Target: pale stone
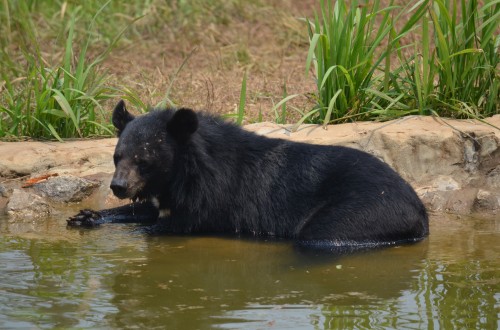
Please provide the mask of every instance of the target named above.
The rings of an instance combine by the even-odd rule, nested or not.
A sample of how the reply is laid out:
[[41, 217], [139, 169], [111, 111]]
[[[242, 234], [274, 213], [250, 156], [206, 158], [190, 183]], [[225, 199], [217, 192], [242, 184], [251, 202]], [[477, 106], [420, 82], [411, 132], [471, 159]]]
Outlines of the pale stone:
[[450, 177], [444, 176], [439, 176], [438, 178], [433, 181], [432, 188], [434, 188], [434, 190], [441, 191], [446, 191], [457, 190], [461, 189], [461, 186], [457, 181]]
[[41, 197], [35, 194], [25, 191], [21, 189], [14, 189], [7, 205], [7, 213], [11, 216], [18, 218], [40, 218], [48, 216], [52, 211], [52, 209], [48, 202]]
[[474, 188], [466, 188], [464, 189], [446, 192], [447, 201], [445, 205], [445, 211], [450, 213], [461, 214], [468, 214], [472, 213], [475, 200], [477, 195], [478, 189]]
[[500, 194], [496, 194], [489, 191], [483, 190], [479, 190], [474, 204], [475, 211], [482, 212], [495, 212], [500, 209]]
[[487, 173], [486, 180], [486, 184], [491, 188], [495, 189], [500, 190], [500, 165], [498, 165], [498, 166], [489, 172]]

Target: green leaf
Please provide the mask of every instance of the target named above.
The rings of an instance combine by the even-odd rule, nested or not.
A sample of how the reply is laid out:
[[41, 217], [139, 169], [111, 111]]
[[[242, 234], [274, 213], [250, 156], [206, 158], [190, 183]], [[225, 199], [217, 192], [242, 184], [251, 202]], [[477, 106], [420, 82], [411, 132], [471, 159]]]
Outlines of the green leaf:
[[49, 123], [48, 122], [47, 126], [53, 136], [60, 142], [64, 142], [62, 138], [59, 135], [52, 125]]
[[276, 112], [278, 108], [284, 104], [285, 104], [290, 100], [296, 97], [302, 95], [300, 94], [291, 94], [293, 95], [289, 95], [281, 100], [275, 105], [273, 107], [271, 111], [274, 112]]
[[335, 105], [337, 98], [343, 91], [342, 89], [339, 89], [334, 95], [330, 101], [327, 111], [327, 113], [323, 122], [323, 125], [326, 129], [326, 127], [330, 122], [331, 115]]
[[52, 92], [56, 95], [53, 95], [53, 97], [57, 102], [62, 109], [71, 120], [80, 138], [81, 137], [82, 137], [78, 121], [73, 110], [68, 101], [60, 91], [52, 88]]
[[236, 124], [241, 126], [243, 122], [245, 110], [246, 98], [246, 90], [247, 72], [245, 72], [243, 78], [241, 86], [240, 97], [238, 109], [237, 116]]
[[310, 66], [314, 57], [314, 53], [316, 48], [316, 46], [321, 35], [316, 33], [315, 33], [312, 38], [310, 42], [310, 45], [306, 61], [306, 67], [305, 71], [306, 77], [308, 76], [310, 68]]
[[291, 131], [293, 132], [297, 131], [298, 127], [299, 129], [300, 125], [302, 125], [304, 121], [322, 109], [318, 108], [311, 111], [306, 114], [292, 127]]

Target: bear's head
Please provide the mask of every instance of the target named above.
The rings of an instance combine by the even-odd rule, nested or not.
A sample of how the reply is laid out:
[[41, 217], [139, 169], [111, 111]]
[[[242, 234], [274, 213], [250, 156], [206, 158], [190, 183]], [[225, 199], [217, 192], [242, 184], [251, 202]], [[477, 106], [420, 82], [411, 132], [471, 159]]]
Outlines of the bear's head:
[[168, 180], [172, 177], [174, 158], [178, 148], [188, 144], [198, 127], [198, 116], [193, 110], [187, 109], [171, 110], [154, 110], [144, 115], [136, 117], [127, 111], [124, 101], [122, 99], [116, 106], [113, 112], [112, 121], [117, 131], [119, 139], [114, 154], [115, 172], [110, 186], [114, 194], [121, 199], [129, 198], [133, 200], [144, 200], [159, 196], [166, 187]]

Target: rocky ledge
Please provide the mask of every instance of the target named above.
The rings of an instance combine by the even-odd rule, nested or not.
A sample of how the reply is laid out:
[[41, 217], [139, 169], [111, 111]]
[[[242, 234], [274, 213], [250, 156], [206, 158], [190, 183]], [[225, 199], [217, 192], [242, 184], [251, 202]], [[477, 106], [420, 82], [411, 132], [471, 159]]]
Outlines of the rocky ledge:
[[[493, 217], [500, 213], [500, 128], [500, 114], [481, 122], [474, 120], [456, 120], [414, 116], [387, 122], [362, 122], [324, 127], [316, 125], [303, 125], [293, 132], [292, 126], [263, 123], [247, 125], [246, 129], [266, 136], [318, 144], [344, 145], [367, 151], [385, 161], [404, 177], [415, 189], [430, 211], [451, 213], [463, 215], [474, 214]], [[98, 209], [118, 205], [122, 203], [113, 197], [108, 187], [114, 169], [112, 156], [117, 139], [67, 141], [63, 143], [55, 142], [0, 142], [0, 213], [6, 213], [13, 218], [46, 216], [64, 209], [86, 207]]]

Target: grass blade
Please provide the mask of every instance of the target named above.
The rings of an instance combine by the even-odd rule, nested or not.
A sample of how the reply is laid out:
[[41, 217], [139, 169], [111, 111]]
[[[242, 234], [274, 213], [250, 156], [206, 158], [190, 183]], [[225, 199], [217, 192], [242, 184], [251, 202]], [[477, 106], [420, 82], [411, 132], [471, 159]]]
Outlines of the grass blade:
[[241, 126], [243, 122], [245, 110], [246, 100], [246, 90], [247, 76], [247, 72], [245, 72], [242, 81], [241, 87], [240, 96], [237, 114], [236, 123], [237, 125]]

